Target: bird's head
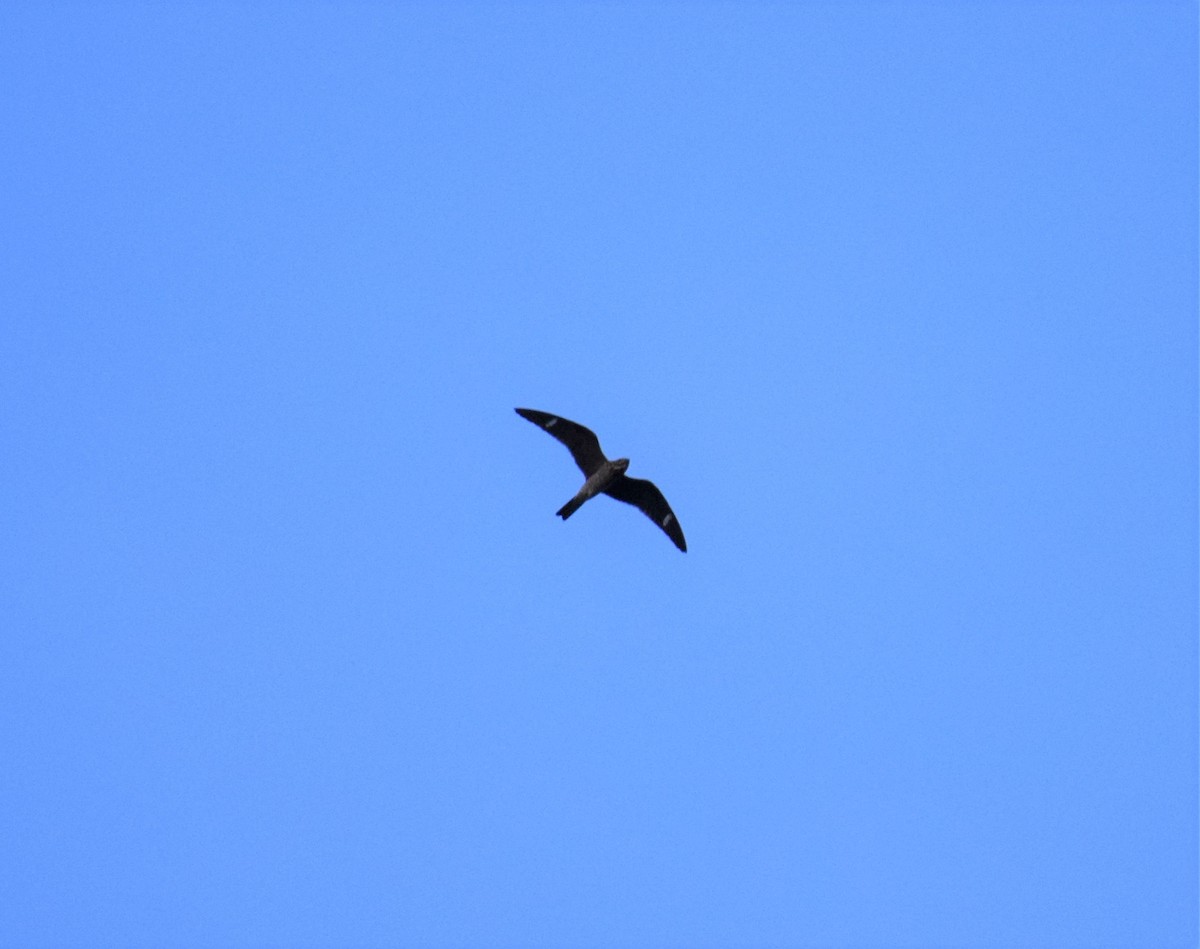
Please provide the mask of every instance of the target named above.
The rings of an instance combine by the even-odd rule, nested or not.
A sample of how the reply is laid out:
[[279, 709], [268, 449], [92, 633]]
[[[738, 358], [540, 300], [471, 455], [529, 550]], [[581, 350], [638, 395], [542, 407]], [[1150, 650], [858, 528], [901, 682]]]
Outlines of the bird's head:
[[619, 458], [614, 461], [614, 465], [617, 471], [623, 473], [629, 466], [629, 458]]

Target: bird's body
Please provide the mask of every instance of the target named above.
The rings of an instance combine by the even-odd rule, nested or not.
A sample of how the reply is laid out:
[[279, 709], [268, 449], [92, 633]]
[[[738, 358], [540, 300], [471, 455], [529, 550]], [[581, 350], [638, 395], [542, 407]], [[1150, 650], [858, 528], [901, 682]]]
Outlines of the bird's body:
[[627, 459], [620, 459], [613, 461], [607, 461], [588, 477], [577, 495], [565, 504], [556, 514], [565, 520], [571, 516], [583, 503], [602, 492], [617, 480], [627, 468], [629, 463]]
[[567, 447], [586, 478], [581, 490], [556, 513], [565, 520], [587, 501], [601, 493], [637, 507], [657, 524], [680, 550], [686, 552], [687, 546], [681, 527], [661, 492], [651, 481], [626, 477], [625, 472], [629, 465], [629, 458], [609, 460], [604, 456], [595, 433], [581, 425], [551, 414], [530, 409], [516, 408], [517, 414], [547, 431]]

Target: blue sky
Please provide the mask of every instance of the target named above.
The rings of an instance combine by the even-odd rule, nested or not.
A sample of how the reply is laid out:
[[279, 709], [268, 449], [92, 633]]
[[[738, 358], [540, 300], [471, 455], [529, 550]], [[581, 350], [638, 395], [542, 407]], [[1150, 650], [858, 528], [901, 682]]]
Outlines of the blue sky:
[[[7, 4], [0, 13], [0, 259], [0, 598], [6, 631], [0, 639], [0, 944], [7, 946], [1195, 946], [1197, 932], [1197, 12], [1193, 3], [796, 3], [782, 4]], [[565, 450], [514, 413], [523, 405], [578, 419], [666, 493], [689, 538], [685, 556], [634, 509], [598, 498], [564, 524], [553, 515], [581, 481]]]

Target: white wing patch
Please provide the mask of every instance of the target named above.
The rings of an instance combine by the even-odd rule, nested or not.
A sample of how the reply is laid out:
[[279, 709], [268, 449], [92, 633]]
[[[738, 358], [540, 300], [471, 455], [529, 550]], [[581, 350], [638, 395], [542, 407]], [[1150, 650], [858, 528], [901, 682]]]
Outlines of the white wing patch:
[[548, 429], [552, 428], [560, 420], [557, 418], [550, 418], [545, 424], [545, 428]]
[[674, 518], [674, 514], [668, 513], [664, 518], [661, 526], [665, 528]]

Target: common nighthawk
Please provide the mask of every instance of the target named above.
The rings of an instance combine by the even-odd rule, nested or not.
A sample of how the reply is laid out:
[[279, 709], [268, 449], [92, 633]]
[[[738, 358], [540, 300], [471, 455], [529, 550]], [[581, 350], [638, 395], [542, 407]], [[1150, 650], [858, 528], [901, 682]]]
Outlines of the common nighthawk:
[[663, 495], [651, 481], [626, 477], [629, 459], [608, 460], [602, 452], [597, 436], [588, 428], [563, 418], [537, 410], [515, 408], [519, 415], [542, 428], [565, 445], [587, 479], [580, 491], [556, 513], [566, 521], [584, 502], [601, 493], [637, 507], [659, 526], [682, 552], [688, 549], [679, 523]]

